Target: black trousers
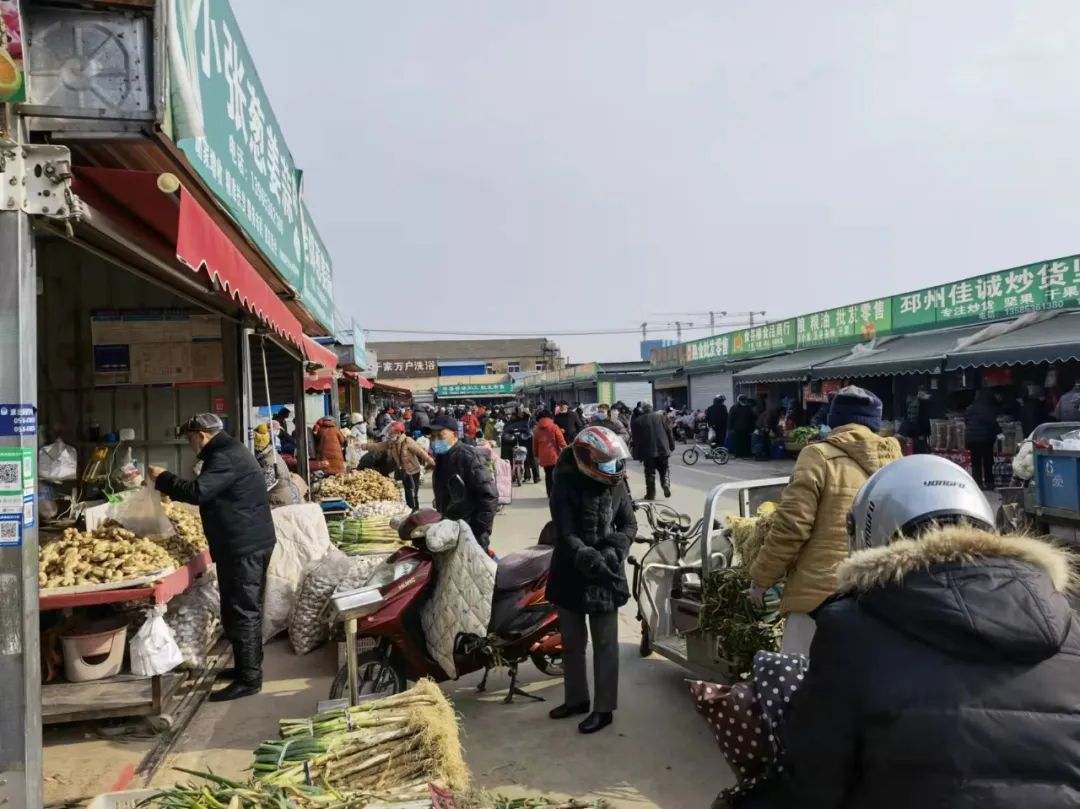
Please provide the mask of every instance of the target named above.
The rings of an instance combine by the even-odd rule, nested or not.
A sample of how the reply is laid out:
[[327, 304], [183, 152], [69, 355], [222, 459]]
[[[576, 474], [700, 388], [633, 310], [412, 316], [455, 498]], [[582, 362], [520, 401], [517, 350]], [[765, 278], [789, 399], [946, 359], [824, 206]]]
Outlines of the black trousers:
[[578, 706], [590, 702], [586, 662], [586, 655], [590, 631], [592, 637], [593, 651], [594, 698], [591, 708], [598, 712], [613, 712], [617, 709], [619, 669], [618, 612], [585, 615], [559, 607], [558, 612], [560, 629], [563, 641], [565, 671], [564, 682], [565, 705]]
[[647, 494], [654, 494], [656, 490], [656, 478], [658, 472], [659, 474], [661, 487], [666, 489], [670, 488], [670, 468], [668, 456], [661, 456], [644, 460], [644, 469]]
[[269, 549], [235, 558], [216, 561], [220, 598], [223, 633], [233, 647], [235, 666], [238, 672], [237, 680], [245, 684], [261, 686], [263, 653], [262, 634], [262, 608], [267, 572], [273, 550]]
[[992, 490], [995, 486], [993, 470], [994, 464], [994, 441], [989, 442], [969, 442], [967, 446], [971, 454], [972, 476], [979, 487], [984, 490]]
[[526, 480], [531, 474], [531, 480], [536, 483], [540, 483], [540, 469], [535, 455], [531, 446], [529, 446], [526, 461]]
[[553, 485], [553, 480], [554, 466], [543, 466], [544, 474], [544, 479], [547, 496], [550, 498]]
[[410, 474], [403, 473], [402, 478], [405, 500], [407, 505], [414, 511], [419, 509], [419, 497], [420, 477], [420, 473]]

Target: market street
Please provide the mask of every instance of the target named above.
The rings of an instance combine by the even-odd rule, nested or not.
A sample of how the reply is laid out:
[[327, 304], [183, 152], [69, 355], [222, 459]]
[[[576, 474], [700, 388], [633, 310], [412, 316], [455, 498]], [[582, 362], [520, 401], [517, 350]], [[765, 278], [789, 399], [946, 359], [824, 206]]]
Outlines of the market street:
[[[502, 704], [508, 679], [504, 674], [493, 674], [487, 694], [476, 693], [479, 673], [444, 686], [462, 717], [467, 761], [479, 785], [511, 794], [542, 792], [603, 797], [618, 807], [661, 807], [665, 809], [692, 809], [708, 805], [720, 789], [731, 783], [731, 775], [705, 725], [689, 702], [682, 669], [655, 655], [645, 660], [638, 657], [638, 629], [631, 603], [622, 612], [620, 626], [622, 656], [620, 707], [614, 727], [595, 738], [578, 735], [574, 722], [552, 722], [545, 714], [563, 698], [561, 680], [545, 678], [528, 663], [522, 669], [526, 689], [545, 698], [545, 703]], [[250, 763], [251, 749], [258, 739], [275, 737], [279, 717], [308, 715], [327, 694], [334, 667], [333, 653], [327, 648], [298, 659], [281, 639], [267, 647], [266, 686], [261, 696], [224, 705], [204, 704], [152, 783], [165, 786], [177, 780], [172, 768], [209, 769], [226, 776], [239, 776]], [[686, 469], [678, 459], [673, 465], [673, 505], [696, 517], [702, 512], [705, 490], [726, 480], [784, 474], [789, 464], [734, 461], [724, 467], [708, 464]], [[497, 518], [494, 545], [502, 553], [533, 545], [548, 515], [543, 485], [528, 485], [514, 490], [515, 503]], [[638, 464], [630, 466], [636, 495], [643, 486]]]

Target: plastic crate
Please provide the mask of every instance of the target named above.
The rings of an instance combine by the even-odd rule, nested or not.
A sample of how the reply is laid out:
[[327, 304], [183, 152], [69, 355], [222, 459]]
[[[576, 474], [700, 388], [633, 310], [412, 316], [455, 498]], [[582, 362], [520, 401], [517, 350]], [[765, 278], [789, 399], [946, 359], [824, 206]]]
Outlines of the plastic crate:
[[157, 794], [160, 790], [150, 789], [140, 789], [121, 792], [113, 792], [100, 795], [90, 802], [86, 809], [135, 809], [140, 803]]
[[1080, 452], [1046, 450], [1037, 448], [1035, 452], [1035, 475], [1038, 503], [1042, 508], [1070, 512], [1080, 512]]

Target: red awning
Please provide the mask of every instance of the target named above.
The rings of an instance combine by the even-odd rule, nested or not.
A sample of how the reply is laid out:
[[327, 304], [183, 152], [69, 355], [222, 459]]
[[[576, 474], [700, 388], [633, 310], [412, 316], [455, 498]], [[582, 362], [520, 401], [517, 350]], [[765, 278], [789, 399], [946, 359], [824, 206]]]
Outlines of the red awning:
[[321, 365], [326, 358], [321, 347], [313, 360], [311, 352], [315, 352], [304, 335], [299, 321], [213, 219], [184, 189], [180, 189], [179, 198], [161, 191], [158, 186], [159, 174], [154, 172], [81, 167], [75, 167], [74, 191], [94, 207], [104, 206], [110, 213], [118, 212], [133, 219], [156, 235], [174, 244], [177, 259], [196, 273], [203, 269], [222, 292], [265, 323], [278, 334], [294, 344], [305, 356]]
[[310, 337], [305, 336], [305, 354], [309, 362], [316, 364], [331, 371], [337, 368], [337, 355], [333, 350], [322, 345]]
[[358, 376], [357, 379], [360, 388], [365, 389], [370, 389], [374, 388], [374, 383], [370, 380], [363, 376]]
[[304, 388], [306, 392], [331, 392], [334, 387], [334, 377], [331, 375], [313, 375], [309, 374], [304, 376]]

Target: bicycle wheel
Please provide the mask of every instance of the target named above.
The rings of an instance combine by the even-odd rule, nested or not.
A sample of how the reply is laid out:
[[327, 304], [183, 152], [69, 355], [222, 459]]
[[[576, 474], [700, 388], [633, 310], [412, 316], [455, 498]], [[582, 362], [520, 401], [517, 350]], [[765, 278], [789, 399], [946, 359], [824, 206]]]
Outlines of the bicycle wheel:
[[730, 453], [725, 447], [718, 447], [713, 451], [712, 460], [718, 465], [722, 465], [727, 464], [730, 458]]
[[683, 452], [682, 457], [684, 464], [692, 466], [698, 462], [699, 458], [699, 451], [695, 448], [689, 448]]

